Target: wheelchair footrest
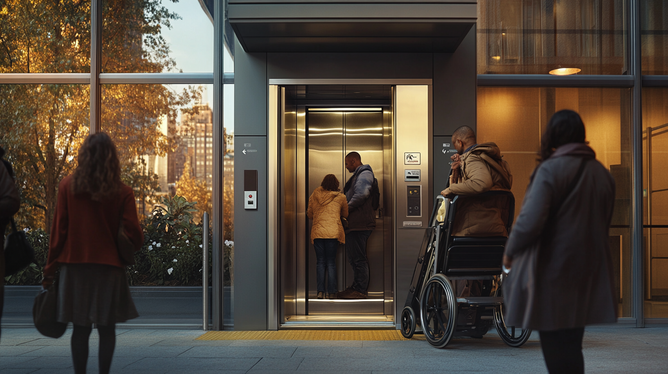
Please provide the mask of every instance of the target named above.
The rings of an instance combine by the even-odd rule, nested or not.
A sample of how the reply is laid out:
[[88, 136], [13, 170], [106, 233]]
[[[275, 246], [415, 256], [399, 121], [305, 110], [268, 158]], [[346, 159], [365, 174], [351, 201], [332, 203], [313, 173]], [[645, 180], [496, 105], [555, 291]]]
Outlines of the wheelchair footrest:
[[461, 303], [465, 303], [469, 305], [490, 306], [495, 306], [500, 305], [504, 302], [502, 297], [467, 297], [465, 298], [457, 298], [457, 302]]

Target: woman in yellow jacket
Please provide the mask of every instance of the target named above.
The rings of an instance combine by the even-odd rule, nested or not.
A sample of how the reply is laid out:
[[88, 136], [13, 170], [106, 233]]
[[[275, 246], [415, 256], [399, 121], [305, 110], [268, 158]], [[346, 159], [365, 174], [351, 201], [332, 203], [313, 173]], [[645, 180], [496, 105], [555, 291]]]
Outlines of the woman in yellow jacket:
[[317, 261], [317, 298], [322, 300], [325, 296], [325, 271], [327, 271], [327, 296], [330, 300], [336, 297], [337, 289], [336, 264], [336, 255], [339, 242], [345, 244], [345, 233], [340, 217], [348, 217], [348, 205], [345, 195], [339, 192], [339, 182], [335, 175], [327, 174], [320, 185], [312, 194], [309, 199], [307, 215], [313, 222], [311, 233], [311, 238], [315, 250]]

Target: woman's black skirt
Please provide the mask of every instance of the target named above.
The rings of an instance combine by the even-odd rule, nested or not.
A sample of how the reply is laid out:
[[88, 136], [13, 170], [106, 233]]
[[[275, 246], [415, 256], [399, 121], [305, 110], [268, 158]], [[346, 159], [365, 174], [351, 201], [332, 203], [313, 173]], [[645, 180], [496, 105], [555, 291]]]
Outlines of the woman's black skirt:
[[109, 265], [84, 263], [86, 264], [61, 264], [58, 288], [58, 321], [65, 323], [71, 322], [76, 325], [87, 326], [94, 324], [104, 326], [109, 326], [119, 322], [124, 322], [139, 316], [131, 296], [127, 281], [125, 269]]

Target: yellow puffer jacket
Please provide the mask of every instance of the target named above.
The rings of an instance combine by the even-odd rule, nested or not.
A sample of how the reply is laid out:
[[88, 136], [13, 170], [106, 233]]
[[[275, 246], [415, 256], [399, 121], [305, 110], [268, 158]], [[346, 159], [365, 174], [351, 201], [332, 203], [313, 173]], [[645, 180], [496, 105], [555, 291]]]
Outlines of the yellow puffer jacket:
[[315, 239], [337, 239], [341, 243], [345, 243], [345, 233], [341, 221], [341, 217], [348, 217], [348, 205], [345, 195], [337, 191], [330, 191], [326, 190], [322, 187], [318, 187], [309, 198], [307, 216], [313, 220], [311, 232], [311, 242]]

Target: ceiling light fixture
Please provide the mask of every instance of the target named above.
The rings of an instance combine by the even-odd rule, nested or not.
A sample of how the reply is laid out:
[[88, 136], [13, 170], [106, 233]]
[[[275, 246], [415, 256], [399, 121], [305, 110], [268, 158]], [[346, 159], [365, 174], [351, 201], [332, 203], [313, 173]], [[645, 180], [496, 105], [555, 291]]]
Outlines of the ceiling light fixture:
[[550, 71], [549, 70], [549, 74], [553, 75], [557, 75], [561, 76], [577, 74], [577, 73], [581, 72], [581, 68], [557, 68]]

